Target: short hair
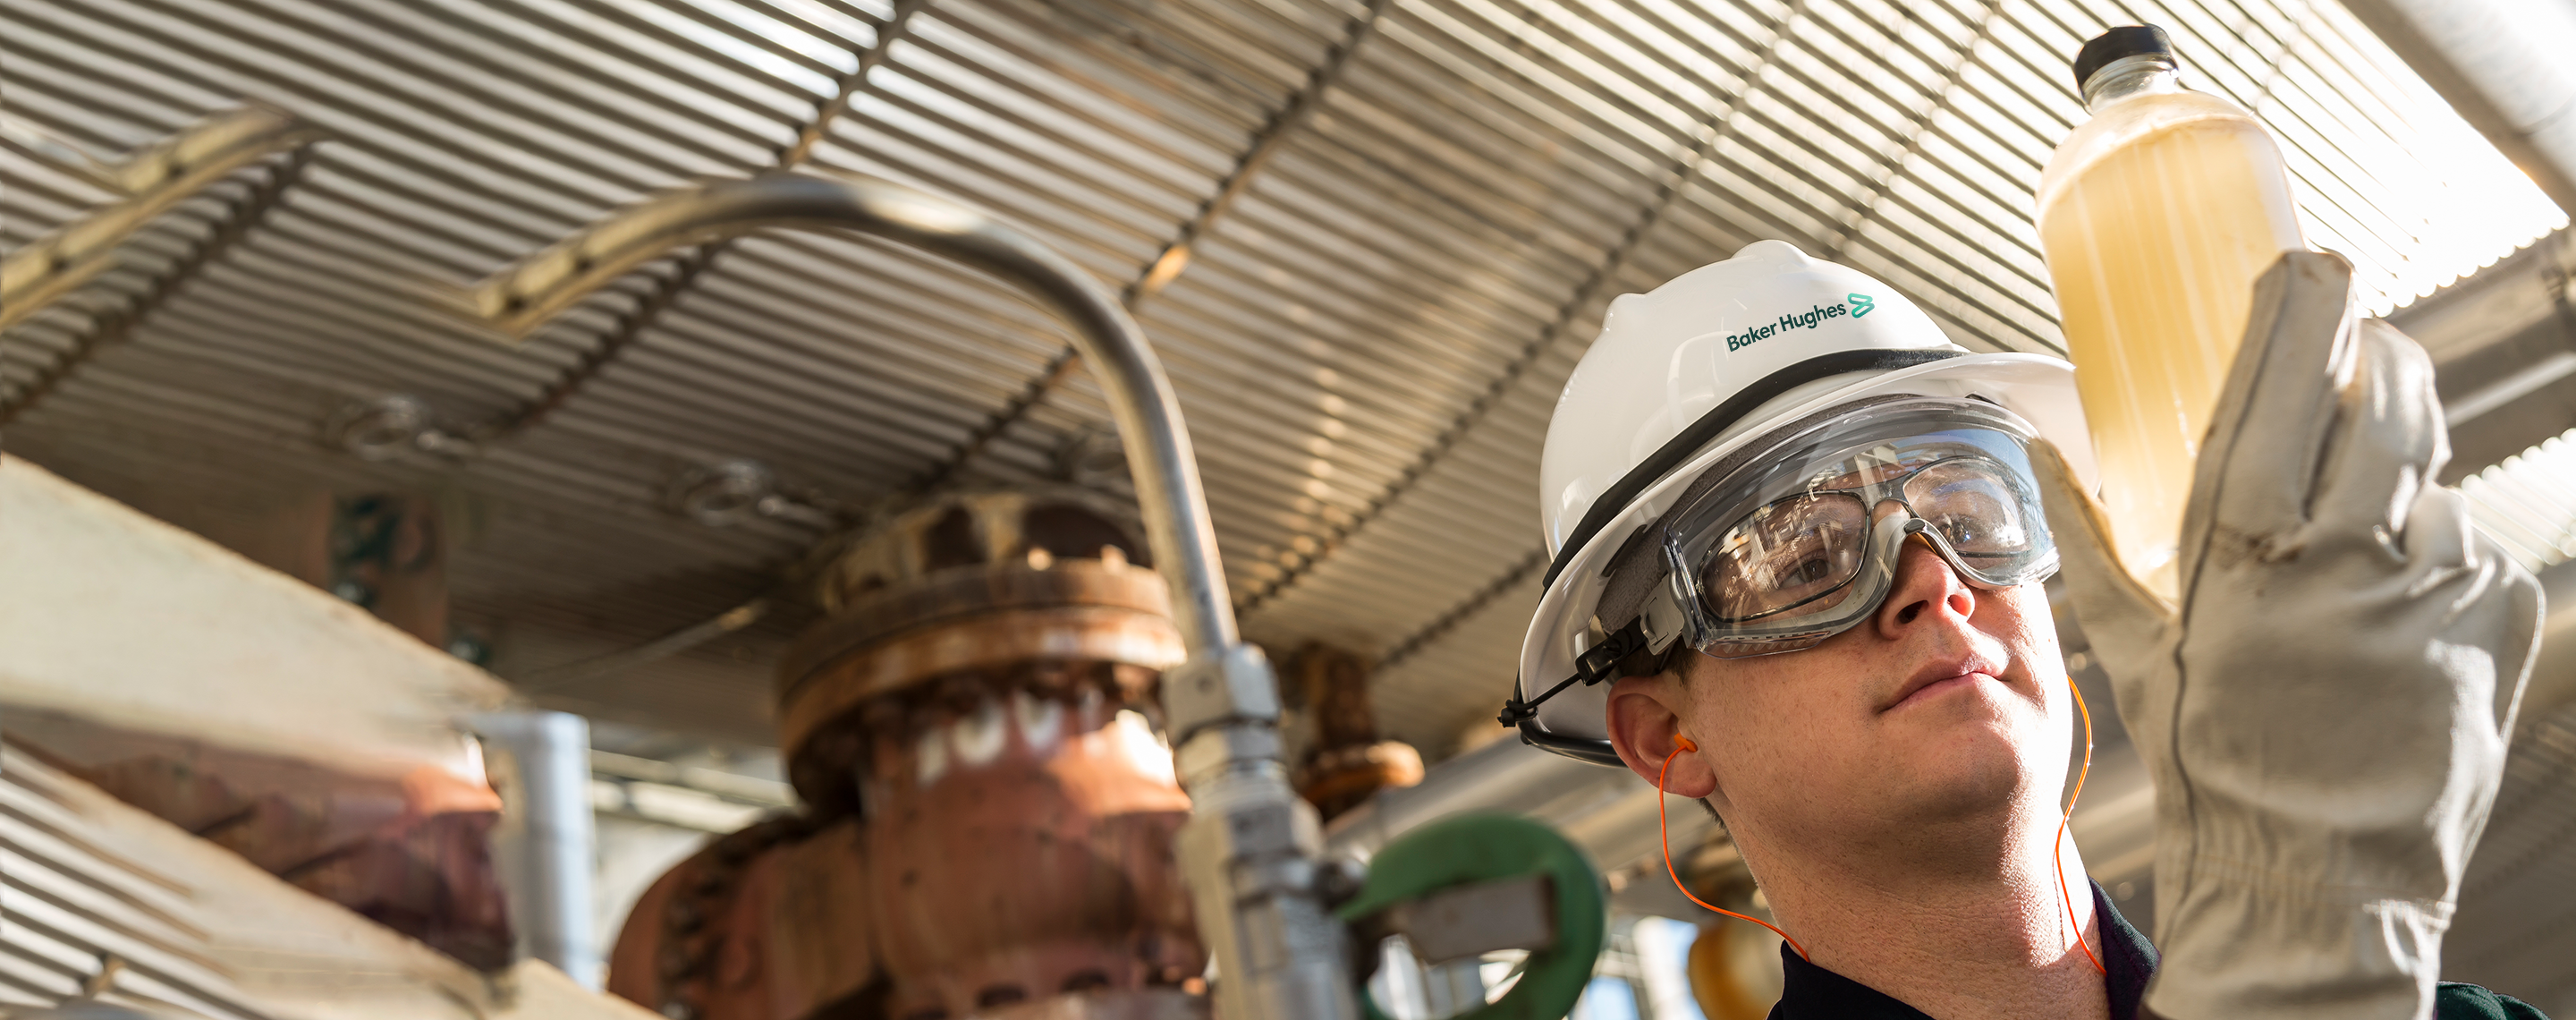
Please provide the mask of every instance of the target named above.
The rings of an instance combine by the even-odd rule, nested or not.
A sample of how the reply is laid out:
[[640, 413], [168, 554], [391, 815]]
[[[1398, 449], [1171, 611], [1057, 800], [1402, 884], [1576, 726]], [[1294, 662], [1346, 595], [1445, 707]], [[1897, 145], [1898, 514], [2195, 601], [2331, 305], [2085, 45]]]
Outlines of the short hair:
[[1732, 837], [1731, 829], [1722, 816], [1707, 798], [1701, 798], [1697, 802], [1723, 832]]

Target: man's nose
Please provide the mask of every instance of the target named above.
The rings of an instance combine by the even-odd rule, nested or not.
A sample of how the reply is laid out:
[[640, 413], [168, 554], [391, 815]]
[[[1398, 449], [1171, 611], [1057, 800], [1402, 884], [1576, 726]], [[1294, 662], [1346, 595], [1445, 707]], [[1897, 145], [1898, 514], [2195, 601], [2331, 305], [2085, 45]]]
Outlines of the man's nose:
[[1928, 537], [1918, 534], [1910, 536], [1900, 547], [1889, 594], [1876, 613], [1874, 622], [1884, 637], [1897, 638], [1907, 628], [1927, 618], [1937, 619], [1945, 613], [1964, 621], [1975, 612], [1977, 594], [1931, 546]]

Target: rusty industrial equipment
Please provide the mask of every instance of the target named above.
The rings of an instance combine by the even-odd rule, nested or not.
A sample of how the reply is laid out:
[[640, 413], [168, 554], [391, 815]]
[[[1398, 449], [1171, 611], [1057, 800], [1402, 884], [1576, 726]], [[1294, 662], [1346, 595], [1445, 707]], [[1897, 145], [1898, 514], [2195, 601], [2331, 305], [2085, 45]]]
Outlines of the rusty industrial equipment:
[[745, 180], [714, 181], [671, 192], [615, 213], [467, 289], [447, 288], [442, 297], [456, 314], [519, 337], [596, 289], [680, 248], [769, 229], [849, 229], [909, 243], [999, 276], [1044, 302], [1072, 328], [1075, 350], [1104, 393], [1124, 446], [1153, 561], [1159, 569], [1187, 658], [1163, 675], [1161, 704], [1181, 785], [1191, 794], [1192, 814], [1172, 844], [1188, 886], [1200, 937], [1218, 963], [1220, 1011], [1231, 1017], [1342, 1020], [1359, 1016], [1340, 924], [1328, 913], [1320, 828], [1313, 810], [1289, 787], [1278, 730], [1282, 710], [1276, 678], [1265, 657], [1239, 637], [1194, 456], [1170, 382], [1132, 317], [1111, 293], [1068, 259], [1017, 229], [969, 206], [887, 181], [851, 174], [829, 177], [777, 172]]
[[0, 561], [9, 564], [0, 599], [0, 858], [5, 858], [7, 924], [0, 924], [0, 1017], [37, 1003], [73, 1016], [113, 1009], [233, 1020], [410, 1020], [632, 1018], [650, 1015], [592, 991], [544, 958], [523, 955], [489, 837], [528, 818], [527, 805], [497, 795], [484, 757], [469, 728], [509, 707], [502, 683], [333, 596], [16, 459], [0, 456]]
[[20, 751], [226, 850], [301, 889], [350, 909], [481, 970], [500, 970], [512, 964], [513, 932], [487, 837], [502, 816], [502, 802], [488, 784], [424, 765], [396, 778], [344, 773], [309, 761], [239, 751], [206, 741], [112, 728], [54, 712], [20, 710], [9, 718], [8, 735]]
[[1347, 650], [1318, 644], [1306, 646], [1285, 661], [1286, 687], [1306, 705], [1315, 734], [1294, 775], [1295, 788], [1328, 821], [1363, 802], [1381, 790], [1414, 786], [1423, 780], [1425, 769], [1419, 750], [1401, 741], [1379, 739], [1369, 685], [1369, 663]]
[[941, 495], [827, 552], [811, 593], [826, 613], [780, 664], [782, 746], [806, 812], [727, 836], [662, 878], [633, 911], [612, 960], [611, 989], [672, 1016], [735, 1020], [820, 1016], [1181, 1018], [1207, 1015], [1196, 984], [1206, 964], [1170, 847], [1190, 808], [1151, 720], [1157, 678], [1186, 657], [1164, 587], [1128, 511], [1093, 493], [1069, 488]]

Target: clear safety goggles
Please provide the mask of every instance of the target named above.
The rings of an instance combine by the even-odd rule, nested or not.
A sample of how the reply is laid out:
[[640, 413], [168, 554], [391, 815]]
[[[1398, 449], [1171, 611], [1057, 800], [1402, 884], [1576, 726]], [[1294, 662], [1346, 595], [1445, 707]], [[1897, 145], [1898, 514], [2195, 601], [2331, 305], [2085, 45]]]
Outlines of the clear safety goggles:
[[1862, 622], [1878, 609], [1892, 587], [1903, 544], [1918, 534], [1968, 585], [1996, 591], [2047, 579], [2058, 565], [2027, 451], [2038, 435], [2027, 423], [1999, 406], [1973, 399], [1906, 397], [1871, 402], [1756, 440], [1713, 466], [1684, 491], [1675, 508], [1631, 540], [1607, 569], [1613, 590], [1632, 572], [1652, 572], [1642, 604], [1602, 605], [1596, 620], [1627, 619], [1576, 656], [1576, 673], [1532, 698], [1508, 698], [1500, 721], [1513, 726], [1536, 716], [1537, 706], [1572, 685], [1613, 679], [1639, 654], [1661, 656], [1679, 643], [1717, 658], [1738, 658], [1806, 650]]
[[2025, 422], [1998, 407], [1970, 399], [1914, 398], [1860, 408], [1756, 452], [1713, 484], [1695, 485], [1658, 527], [1667, 580], [1641, 607], [1640, 634], [1658, 652], [1678, 638], [1703, 653], [1726, 659], [1807, 649], [1867, 619], [1888, 595], [1903, 542], [1918, 534], [1969, 585], [1999, 590], [2046, 579], [2057, 565], [2026, 449], [2037, 436]]

